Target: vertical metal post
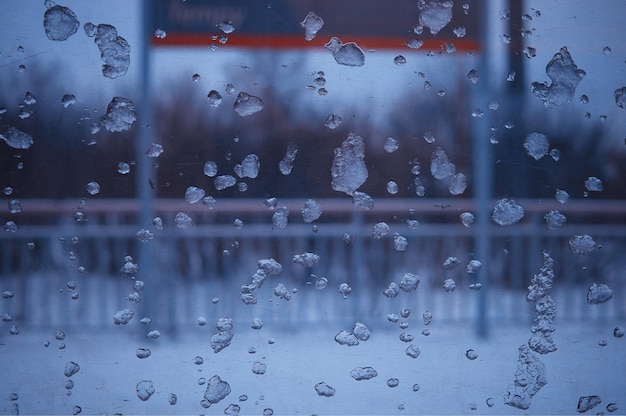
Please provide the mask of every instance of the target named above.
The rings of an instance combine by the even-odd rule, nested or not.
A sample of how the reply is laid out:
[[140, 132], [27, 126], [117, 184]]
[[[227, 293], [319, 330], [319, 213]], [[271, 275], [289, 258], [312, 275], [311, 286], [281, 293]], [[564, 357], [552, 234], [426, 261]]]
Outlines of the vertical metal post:
[[[475, 210], [476, 224], [474, 228], [474, 257], [482, 262], [482, 267], [480, 273], [476, 275], [477, 281], [482, 284], [482, 288], [477, 291], [476, 332], [479, 336], [484, 338], [488, 336], [488, 303], [491, 248], [491, 225], [490, 214], [493, 189], [493, 180], [494, 164], [492, 146], [489, 139], [490, 135], [491, 116], [489, 111], [485, 111], [483, 118], [472, 123], [472, 156], [473, 160], [472, 175], [473, 196], [475, 204]], [[484, 107], [492, 98], [492, 77], [490, 72], [492, 67], [492, 58], [489, 47], [494, 35], [490, 29], [491, 25], [490, 0], [482, 4], [481, 11], [481, 49], [478, 66], [480, 76], [479, 89], [474, 96], [475, 100], [473, 104], [477, 107]]]
[[[139, 119], [139, 126], [135, 146], [136, 172], [136, 189], [139, 206], [138, 213], [138, 226], [142, 228], [149, 228], [154, 214], [153, 201], [154, 197], [152, 188], [149, 183], [153, 169], [150, 159], [145, 156], [145, 151], [151, 142], [151, 133], [153, 118], [153, 108], [151, 90], [150, 33], [152, 29], [152, 13], [150, 0], [143, 0], [141, 4], [141, 26], [139, 46], [140, 50], [139, 55], [140, 75], [139, 86], [140, 90]], [[154, 274], [158, 269], [155, 265], [154, 242], [139, 243], [137, 264], [139, 265], [139, 278], [150, 285], [154, 285], [153, 296], [146, 296], [142, 302], [144, 316], [151, 316], [155, 310], [150, 299], [160, 291], [158, 287], [160, 278]]]

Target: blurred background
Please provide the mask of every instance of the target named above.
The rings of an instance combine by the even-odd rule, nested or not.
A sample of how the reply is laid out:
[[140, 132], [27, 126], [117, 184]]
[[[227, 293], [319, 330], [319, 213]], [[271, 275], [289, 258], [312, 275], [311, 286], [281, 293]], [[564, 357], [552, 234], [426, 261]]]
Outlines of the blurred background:
[[[146, 282], [142, 301], [133, 306], [164, 326], [194, 325], [215, 297], [220, 314], [273, 317], [286, 325], [368, 315], [384, 324], [388, 302], [381, 291], [410, 271], [423, 279], [415, 298], [449, 320], [475, 322], [477, 331], [487, 334], [487, 323], [498, 319], [529, 320], [524, 291], [542, 263], [542, 251], [549, 250], [554, 258], [561, 319], [581, 319], [591, 315], [582, 294], [593, 281], [609, 283], [617, 297], [600, 315], [623, 318], [624, 225], [625, 117], [613, 93], [624, 84], [623, 5], [619, 2], [541, 2], [527, 1], [443, 2], [443, 27], [437, 32], [420, 22], [420, 8], [413, 2], [399, 2], [391, 8], [384, 2], [316, 2], [315, 11], [326, 23], [309, 42], [301, 23], [310, 10], [301, 2], [162, 1], [105, 3], [65, 2], [80, 22], [77, 32], [62, 42], [48, 39], [43, 21], [48, 4], [38, 1], [1, 3], [0, 105], [3, 136], [13, 127], [33, 137], [28, 150], [0, 143], [0, 181], [8, 207], [3, 210], [5, 230], [0, 237], [2, 286], [17, 293], [10, 308], [14, 323], [43, 327], [60, 324], [106, 326], [133, 291], [133, 279]], [[331, 188], [331, 168], [335, 151], [352, 131], [363, 138], [368, 178], [359, 189], [375, 200], [371, 210], [354, 206], [351, 197]], [[552, 83], [545, 66], [564, 45], [578, 68], [586, 72], [567, 103], [549, 108], [531, 92], [531, 83]], [[284, 266], [279, 280], [293, 290], [292, 313], [280, 314], [270, 287], [263, 288], [257, 305], [243, 305], [239, 288], [256, 272], [258, 259], [273, 257]], [[130, 65], [124, 75], [114, 79], [103, 76], [101, 51], [83, 25], [111, 24], [130, 46]], [[124, 97], [132, 101], [138, 119], [122, 131], [108, 131], [102, 120], [113, 97]], [[436, 179], [431, 173], [433, 155], [439, 146], [467, 180], [467, 188], [452, 195], [448, 180]], [[332, 36], [359, 45], [365, 60], [362, 66], [340, 65], [324, 47]], [[521, 222], [500, 227], [489, 219], [495, 200], [512, 198], [526, 209]], [[535, 161], [522, 145], [531, 131], [548, 136], [550, 154]], [[264, 109], [243, 118], [232, 109], [241, 91], [263, 99]], [[582, 234], [591, 234], [598, 248], [584, 256], [570, 251], [569, 239]], [[239, 177], [235, 170], [250, 153], [259, 157], [259, 177]], [[316, 199], [324, 213], [313, 224], [304, 221], [300, 212], [306, 199]], [[265, 205], [270, 197], [289, 209], [288, 226], [282, 229], [272, 222], [276, 209]], [[308, 251], [320, 254], [320, 262], [309, 269], [291, 262], [294, 255]], [[298, 151], [288, 176], [278, 168], [291, 142]], [[556, 209], [567, 218], [563, 226], [548, 229], [544, 215]], [[201, 188], [209, 198], [191, 205], [184, 197], [189, 187]], [[373, 224], [386, 222], [391, 230], [383, 239], [372, 239]], [[232, 175], [235, 186], [217, 190], [214, 175]], [[128, 255], [140, 268], [130, 279], [121, 271]], [[192, 228], [178, 228], [175, 218], [180, 211], [190, 217]], [[590, 176], [601, 179], [602, 191], [591, 191], [584, 185]], [[474, 258], [485, 266], [477, 273], [467, 273], [466, 264]], [[453, 295], [442, 290], [444, 279], [453, 279], [458, 287]], [[341, 282], [354, 289], [345, 301], [336, 291]], [[313, 286], [319, 276], [329, 279], [323, 296]], [[159, 157], [146, 157], [151, 142], [164, 148]], [[454, 255], [461, 267], [445, 270], [442, 263]], [[565, 190], [571, 199], [566, 204], [555, 200], [556, 190]], [[458, 217], [468, 211], [477, 221], [468, 227]], [[95, 180], [100, 188], [93, 196], [86, 186]], [[328, 115], [340, 116], [341, 122], [328, 127]], [[216, 172], [204, 173], [208, 161], [215, 162]], [[398, 249], [398, 237], [406, 238], [407, 250]], [[399, 150], [385, 150], [390, 137]], [[480, 291], [469, 290], [471, 283], [483, 285]], [[220, 96], [211, 106], [210, 91]]]
[[[243, 414], [459, 414], [478, 410], [482, 414], [510, 414], [516, 391], [529, 403], [547, 369], [549, 384], [533, 399], [533, 413], [572, 414], [581, 395], [601, 393], [607, 412], [614, 412], [623, 396], [625, 302], [626, 238], [626, 44], [626, 3], [620, 1], [458, 0], [316, 0], [131, 0], [83, 1], [24, 0], [0, 2], [0, 183], [4, 200], [0, 238], [0, 375], [0, 414], [162, 414], [167, 412], [240, 414], [234, 404], [209, 407], [203, 368], [229, 381]], [[231, 317], [236, 334], [230, 347], [216, 355], [209, 347], [216, 320]], [[338, 331], [356, 331], [355, 321], [372, 329], [372, 340], [353, 349], [335, 342]], [[536, 304], [527, 301], [528, 287], [553, 273], [554, 312], [546, 296]], [[381, 376], [365, 383], [347, 378], [352, 368], [373, 364]], [[517, 349], [540, 338], [559, 352], [546, 356]], [[322, 379], [338, 389], [334, 400], [314, 393]], [[82, 366], [75, 378], [62, 374], [72, 360]], [[280, 263], [281, 272], [266, 276], [267, 258]], [[153, 400], [142, 398], [143, 387], [154, 380]], [[419, 276], [418, 288], [411, 292], [403, 278]], [[603, 297], [587, 296], [593, 284], [601, 285]]]

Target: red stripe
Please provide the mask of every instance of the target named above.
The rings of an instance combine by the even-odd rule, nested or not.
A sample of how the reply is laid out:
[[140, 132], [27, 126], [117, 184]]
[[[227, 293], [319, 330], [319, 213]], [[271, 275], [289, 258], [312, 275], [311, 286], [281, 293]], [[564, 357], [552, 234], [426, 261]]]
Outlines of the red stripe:
[[[316, 38], [311, 41], [305, 41], [304, 36], [286, 35], [255, 35], [231, 34], [225, 44], [213, 39], [214, 35], [197, 33], [179, 33], [166, 35], [163, 39], [152, 38], [152, 46], [202, 46], [215, 45], [219, 47], [272, 48], [292, 48], [296, 49], [313, 47], [322, 48], [328, 42], [328, 38]], [[354, 41], [364, 50], [387, 49], [409, 49], [406, 45], [410, 38], [377, 37], [356, 36], [351, 38], [347, 37], [341, 37], [342, 42]], [[475, 40], [462, 38], [458, 39], [427, 38], [422, 40], [424, 44], [418, 49], [411, 50], [425, 52], [432, 50], [440, 50], [444, 44], [453, 44], [458, 52], [479, 51], [479, 42]]]

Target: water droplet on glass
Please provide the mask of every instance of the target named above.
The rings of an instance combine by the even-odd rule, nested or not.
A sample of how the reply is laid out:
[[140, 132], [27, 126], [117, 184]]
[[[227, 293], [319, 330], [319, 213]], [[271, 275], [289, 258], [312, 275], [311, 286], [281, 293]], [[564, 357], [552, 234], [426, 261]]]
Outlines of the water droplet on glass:
[[205, 192], [203, 189], [193, 186], [191, 186], [186, 189], [185, 196], [185, 201], [190, 204], [194, 204], [200, 201], [205, 196]]
[[218, 168], [216, 162], [212, 161], [206, 161], [204, 165], [203, 170], [204, 174], [209, 177], [213, 177], [217, 175]]
[[117, 168], [118, 173], [125, 175], [129, 173], [130, 171], [130, 165], [127, 163], [123, 162], [119, 162]]
[[409, 357], [416, 358], [420, 355], [421, 352], [419, 348], [415, 345], [414, 344], [410, 344], [406, 349], [405, 352]]
[[18, 200], [13, 199], [8, 201], [8, 208], [10, 213], [13, 214], [17, 214], [21, 212], [22, 212], [22, 206], [19, 200]]
[[403, 55], [399, 55], [394, 58], [394, 64], [397, 66], [402, 66], [406, 64], [406, 59]]
[[291, 140], [288, 144], [285, 155], [284, 156], [279, 163], [279, 169], [282, 175], [288, 175], [291, 173], [298, 150], [296, 143]]
[[101, 60], [105, 62], [102, 66], [102, 73], [105, 77], [113, 79], [122, 76], [126, 74], [130, 65], [130, 46], [124, 37], [119, 36], [115, 27], [107, 24], [101, 24], [97, 26], [94, 41], [99, 49], [101, 56]]
[[342, 122], [342, 118], [338, 115], [334, 114], [328, 114], [325, 119], [324, 124], [324, 126], [328, 127], [330, 129], [335, 129], [340, 126]]
[[466, 191], [467, 185], [467, 180], [465, 175], [461, 173], [456, 173], [450, 176], [449, 186], [449, 190], [450, 194], [455, 195], [459, 195]]
[[67, 378], [71, 377], [79, 371], [80, 371], [80, 367], [76, 362], [70, 361], [65, 366], [64, 370], [64, 374]]
[[549, 148], [549, 144], [548, 137], [545, 135], [540, 133], [532, 132], [527, 135], [523, 145], [526, 150], [527, 154], [532, 157], [536, 160], [538, 160], [545, 156], [548, 152]]
[[392, 153], [399, 149], [399, 145], [398, 140], [394, 138], [390, 137], [388, 137], [385, 142], [384, 146], [384, 150], [388, 153]]
[[422, 46], [424, 42], [422, 40], [418, 39], [411, 39], [411, 40], [407, 42], [406, 46], [412, 49], [418, 49]]
[[66, 94], [62, 96], [61, 102], [65, 109], [72, 105], [75, 104], [76, 100], [75, 96], [70, 94]]
[[54, 41], [64, 41], [77, 32], [79, 25], [78, 19], [75, 13], [70, 9], [66, 7], [56, 5], [47, 9], [44, 15], [44, 28], [47, 38]]
[[470, 360], [474, 360], [478, 358], [478, 355], [476, 351], [472, 349], [468, 349], [465, 353], [466, 358], [467, 358]]
[[445, 179], [453, 175], [456, 171], [456, 166], [452, 163], [448, 157], [447, 153], [441, 147], [437, 147], [433, 152], [431, 156], [431, 164], [430, 169], [432, 174], [434, 178], [439, 179]]
[[166, 31], [159, 28], [157, 28], [154, 33], [154, 37], [158, 39], [162, 39], [166, 38], [167, 34]]
[[235, 102], [233, 106], [234, 111], [239, 115], [243, 117], [252, 115], [260, 111], [264, 108], [264, 103], [262, 99], [258, 97], [249, 94], [245, 92], [240, 92], [237, 97]]
[[190, 228], [193, 226], [193, 222], [191, 218], [186, 214], [182, 212], [178, 212], [175, 217], [175, 221], [174, 221], [177, 228], [181, 229], [185, 229]]
[[400, 235], [394, 235], [394, 249], [398, 251], [406, 251], [406, 250], [408, 246], [408, 242], [406, 238]]
[[416, 230], [419, 226], [419, 221], [414, 219], [407, 219], [407, 227], [412, 230]]
[[108, 105], [107, 108], [106, 114], [99, 119], [100, 125], [110, 132], [121, 132], [129, 130], [132, 125], [137, 119], [137, 114], [133, 102], [129, 99], [122, 97], [114, 97]]
[[24, 96], [23, 102], [27, 105], [29, 105], [29, 106], [34, 104], [37, 102], [37, 98], [36, 97], [32, 92], [28, 91], [27, 91]]
[[136, 350], [136, 354], [137, 358], [142, 359], [148, 358], [151, 354], [151, 350], [147, 348], [139, 348]]
[[470, 260], [467, 265], [466, 268], [467, 273], [474, 274], [478, 272], [482, 267], [482, 263], [480, 261], [476, 260]]
[[479, 81], [480, 77], [478, 72], [476, 69], [472, 69], [468, 72], [467, 77], [472, 83], [473, 84], [477, 84]]
[[455, 281], [452, 279], [446, 279], [443, 284], [444, 290], [449, 293], [454, 291], [456, 287]]
[[398, 386], [399, 384], [399, 380], [396, 378], [391, 378], [387, 380], [387, 386], [391, 388], [394, 388]]
[[93, 196], [94, 195], [98, 194], [100, 191], [100, 186], [98, 182], [92, 181], [87, 184], [86, 189], [89, 194]]
[[316, 220], [321, 216], [322, 212], [322, 207], [315, 200], [309, 199], [305, 203], [301, 211], [303, 218], [304, 222], [308, 223], [312, 222]]
[[616, 89], [614, 92], [614, 96], [616, 105], [621, 108], [626, 108], [626, 87], [621, 87], [623, 88]]
[[212, 90], [207, 94], [208, 101], [211, 107], [217, 108], [222, 102], [222, 96], [216, 90]]
[[347, 283], [341, 283], [339, 286], [338, 292], [342, 295], [344, 299], [347, 299], [347, 296], [351, 293], [352, 289]]
[[516, 72], [514, 71], [508, 72], [506, 80], [509, 82], [513, 82], [514, 81], [516, 76]]
[[315, 288], [319, 290], [325, 289], [327, 287], [328, 283], [328, 279], [324, 277], [318, 277], [315, 281]]
[[154, 239], [154, 233], [146, 229], [141, 229], [137, 232], [136, 236], [138, 241], [142, 242], [146, 242], [151, 240]]
[[231, 390], [230, 386], [227, 382], [222, 380], [219, 376], [215, 375], [209, 379], [207, 383], [207, 387], [203, 397], [207, 400], [209, 404], [213, 404], [217, 403], [223, 399], [230, 394]]
[[601, 399], [599, 396], [593, 395], [591, 396], [581, 396], [579, 399], [576, 411], [579, 413], [584, 413], [590, 410], [595, 407], [601, 403]]
[[471, 227], [475, 220], [475, 216], [472, 213], [466, 212], [462, 213], [461, 213], [459, 217], [462, 223], [465, 227]]
[[585, 182], [585, 188], [589, 191], [598, 192], [603, 191], [603, 184], [601, 180], [599, 178], [595, 177], [588, 177], [588, 178]]
[[126, 325], [133, 318], [134, 314], [135, 313], [131, 310], [127, 309], [122, 309], [114, 314], [113, 318], [115, 325]]
[[466, 28], [461, 26], [453, 29], [453, 32], [457, 38], [462, 38], [466, 36]]
[[151, 380], [142, 380], [136, 384], [136, 393], [140, 400], [147, 401], [155, 393], [155, 389]]
[[4, 128], [0, 129], [0, 139], [4, 140], [8, 146], [17, 149], [28, 149], [33, 143], [33, 138], [29, 135], [13, 127], [9, 127], [5, 129]]
[[608, 285], [604, 284], [599, 284], [593, 283], [589, 288], [587, 294], [587, 304], [599, 304], [604, 303], [610, 300], [613, 296], [613, 292]]
[[569, 243], [570, 250], [575, 254], [586, 255], [593, 251], [597, 248], [597, 244], [592, 237], [586, 234], [577, 235], [570, 238]]
[[347, 139], [343, 141], [340, 147], [334, 149], [334, 157], [331, 172], [332, 179], [331, 184], [333, 190], [345, 193], [351, 195], [364, 183], [368, 176], [368, 171], [364, 159], [365, 144], [362, 137], [351, 132]]
[[566, 222], [566, 217], [557, 210], [552, 210], [544, 216], [548, 229], [552, 230], [561, 226]]
[[[275, 211], [272, 216], [272, 220], [273, 226], [280, 229], [285, 229], [288, 224], [288, 219], [289, 211], [286, 206], [279, 206]], [[295, 255], [294, 258], [295, 260]]]
[[228, 34], [232, 33], [235, 29], [235, 27], [231, 21], [223, 21], [217, 25], [218, 27], [224, 34]]
[[374, 199], [366, 193], [355, 191], [352, 195], [353, 199], [353, 203], [355, 207], [366, 209], [372, 209], [374, 205]]
[[375, 369], [371, 367], [357, 367], [350, 372], [350, 376], [354, 379], [358, 381], [364, 380], [368, 380], [378, 375]]
[[267, 367], [267, 364], [263, 363], [264, 362], [255, 361], [252, 366], [252, 372], [257, 375], [264, 375], [266, 371]]
[[491, 217], [493, 221], [500, 225], [511, 225], [516, 223], [522, 219], [524, 215], [524, 208], [513, 200], [505, 198], [504, 199], [498, 200], [495, 204], [492, 212]]
[[419, 14], [419, 26], [428, 27], [432, 35], [436, 35], [442, 29], [452, 20], [452, 12], [453, 2], [449, 0], [444, 0], [440, 1], [434, 0], [428, 0], [426, 1], [418, 2]]
[[309, 12], [304, 19], [300, 24], [305, 30], [305, 40], [310, 41], [314, 39], [319, 30], [321, 30], [324, 24], [324, 20], [313, 12]]
[[399, 338], [402, 342], [412, 342], [414, 338], [413, 335], [410, 334], [405, 332], [401, 332], [403, 333], [400, 333]]
[[431, 144], [435, 142], [436, 140], [436, 136], [430, 131], [426, 131], [423, 136], [424, 140], [428, 143]]
[[373, 226], [372, 233], [372, 237], [375, 239], [380, 239], [386, 235], [387, 235], [390, 229], [388, 225], [384, 222], [379, 222]]
[[324, 382], [320, 382], [315, 385], [315, 389], [318, 395], [320, 396], [327, 397], [331, 397], [335, 395], [335, 389], [328, 385]]
[[218, 190], [223, 190], [233, 186], [237, 183], [237, 181], [234, 176], [228, 175], [221, 175], [216, 177], [214, 183], [214, 187]]
[[572, 100], [574, 96], [576, 88], [586, 74], [584, 70], [578, 69], [566, 47], [562, 47], [559, 52], [555, 54], [551, 61], [546, 65], [546, 73], [552, 82], [549, 86], [545, 83], [533, 82], [530, 91], [543, 101], [545, 107], [551, 107], [561, 105]]

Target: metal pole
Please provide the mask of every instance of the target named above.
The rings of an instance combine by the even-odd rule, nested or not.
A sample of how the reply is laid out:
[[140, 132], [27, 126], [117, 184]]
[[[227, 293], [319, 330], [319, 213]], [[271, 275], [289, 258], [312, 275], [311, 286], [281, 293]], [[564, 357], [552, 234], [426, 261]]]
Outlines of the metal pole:
[[[474, 231], [474, 244], [475, 258], [482, 262], [481, 272], [476, 275], [477, 282], [483, 286], [477, 291], [476, 332], [480, 337], [484, 338], [488, 337], [488, 303], [491, 247], [490, 234], [491, 222], [490, 218], [491, 202], [493, 191], [493, 179], [494, 165], [492, 145], [489, 140], [491, 120], [490, 111], [485, 111], [484, 116], [479, 120], [474, 120], [472, 131], [472, 149], [473, 167], [472, 184], [474, 192], [476, 225]], [[492, 67], [492, 57], [490, 53], [490, 43], [495, 35], [490, 31], [491, 23], [490, 2], [486, 1], [482, 5], [480, 12], [482, 25], [481, 42], [481, 49], [478, 66], [480, 77], [480, 87], [475, 95], [474, 107], [484, 107], [492, 98], [493, 89], [491, 85], [492, 79], [490, 71]]]
[[[139, 92], [140, 96], [139, 115], [139, 128], [135, 147], [136, 169], [136, 189], [139, 205], [138, 216], [138, 227], [150, 229], [154, 213], [153, 208], [153, 191], [149, 183], [153, 170], [151, 159], [146, 157], [145, 152], [152, 140], [151, 132], [153, 119], [153, 109], [151, 92], [150, 39], [152, 28], [152, 12], [150, 6], [151, 0], [143, 0], [141, 6], [141, 27], [139, 49], [140, 47], [139, 61], [140, 69]], [[137, 263], [139, 267], [138, 278], [146, 282], [149, 290], [156, 296], [159, 292], [159, 277], [154, 273], [159, 269], [155, 267], [154, 240], [149, 242], [139, 243]], [[151, 316], [155, 310], [150, 300], [152, 296], [146, 296], [142, 301], [144, 316]]]

